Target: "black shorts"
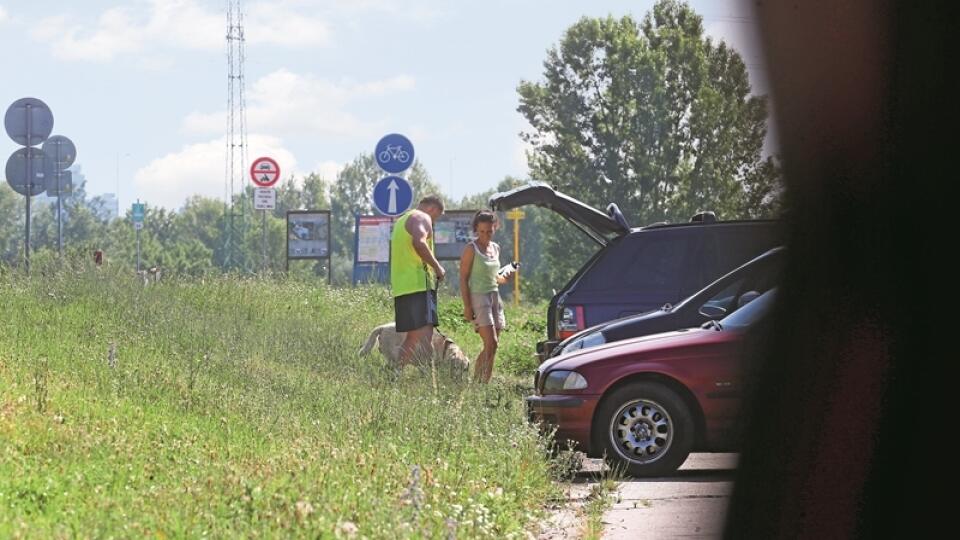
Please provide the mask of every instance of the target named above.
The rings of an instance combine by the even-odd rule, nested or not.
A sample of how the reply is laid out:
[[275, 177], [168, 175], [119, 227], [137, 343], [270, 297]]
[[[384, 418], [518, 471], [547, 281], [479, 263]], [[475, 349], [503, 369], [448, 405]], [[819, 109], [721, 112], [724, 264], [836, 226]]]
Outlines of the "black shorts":
[[394, 298], [396, 331], [405, 332], [428, 326], [438, 327], [437, 298], [436, 290], [418, 292], [400, 296]]

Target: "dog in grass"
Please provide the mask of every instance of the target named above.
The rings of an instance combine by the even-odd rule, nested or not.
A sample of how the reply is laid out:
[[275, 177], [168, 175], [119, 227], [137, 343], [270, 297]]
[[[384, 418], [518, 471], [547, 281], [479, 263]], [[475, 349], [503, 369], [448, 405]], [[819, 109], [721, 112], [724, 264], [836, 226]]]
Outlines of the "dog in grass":
[[[414, 354], [414, 363], [422, 369], [430, 368], [431, 360], [438, 372], [447, 372], [454, 378], [459, 380], [465, 377], [469, 370], [470, 360], [459, 347], [450, 339], [435, 328], [431, 337], [432, 353], [432, 358], [427, 359], [420, 355]], [[407, 333], [397, 331], [394, 323], [388, 323], [375, 327], [358, 353], [362, 356], [368, 355], [379, 343], [379, 350], [390, 366], [396, 368], [400, 361], [400, 349]]]

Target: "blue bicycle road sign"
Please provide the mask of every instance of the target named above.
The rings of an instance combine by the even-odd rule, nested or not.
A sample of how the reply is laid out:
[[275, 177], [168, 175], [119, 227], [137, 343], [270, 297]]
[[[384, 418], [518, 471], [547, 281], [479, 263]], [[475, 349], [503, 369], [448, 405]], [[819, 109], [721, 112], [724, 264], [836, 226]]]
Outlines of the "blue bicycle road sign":
[[409, 209], [413, 201], [413, 191], [409, 182], [402, 178], [397, 176], [387, 176], [379, 181], [375, 186], [373, 192], [373, 202], [376, 209], [382, 214], [389, 216], [397, 216]]
[[414, 158], [414, 149], [410, 140], [403, 135], [394, 133], [395, 134], [389, 134], [380, 139], [375, 148], [375, 158], [379, 166], [385, 171], [389, 173], [396, 174], [406, 170], [413, 164]]

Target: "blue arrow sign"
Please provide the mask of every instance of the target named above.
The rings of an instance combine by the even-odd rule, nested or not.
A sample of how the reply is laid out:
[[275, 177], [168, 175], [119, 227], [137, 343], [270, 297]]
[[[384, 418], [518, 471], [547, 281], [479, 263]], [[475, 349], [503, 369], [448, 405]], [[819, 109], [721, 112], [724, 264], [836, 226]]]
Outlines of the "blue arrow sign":
[[379, 181], [375, 186], [373, 192], [373, 202], [376, 209], [381, 213], [388, 216], [397, 216], [409, 209], [413, 201], [413, 191], [409, 182], [402, 178], [397, 176], [387, 176]]
[[378, 165], [385, 171], [389, 173], [396, 174], [406, 170], [413, 164], [414, 158], [414, 149], [412, 144], [408, 138], [400, 134], [389, 134], [380, 139], [376, 146], [374, 155]]

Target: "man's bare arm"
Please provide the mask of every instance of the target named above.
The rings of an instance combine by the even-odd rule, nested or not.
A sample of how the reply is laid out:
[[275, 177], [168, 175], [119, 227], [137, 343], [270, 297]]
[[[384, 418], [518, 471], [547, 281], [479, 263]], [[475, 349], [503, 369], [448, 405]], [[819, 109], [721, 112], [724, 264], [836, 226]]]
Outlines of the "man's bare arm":
[[414, 212], [407, 220], [405, 225], [412, 238], [413, 247], [423, 262], [431, 267], [434, 271], [438, 278], [442, 279], [445, 273], [444, 269], [431, 251], [427, 242], [432, 226], [428, 215], [418, 212]]

